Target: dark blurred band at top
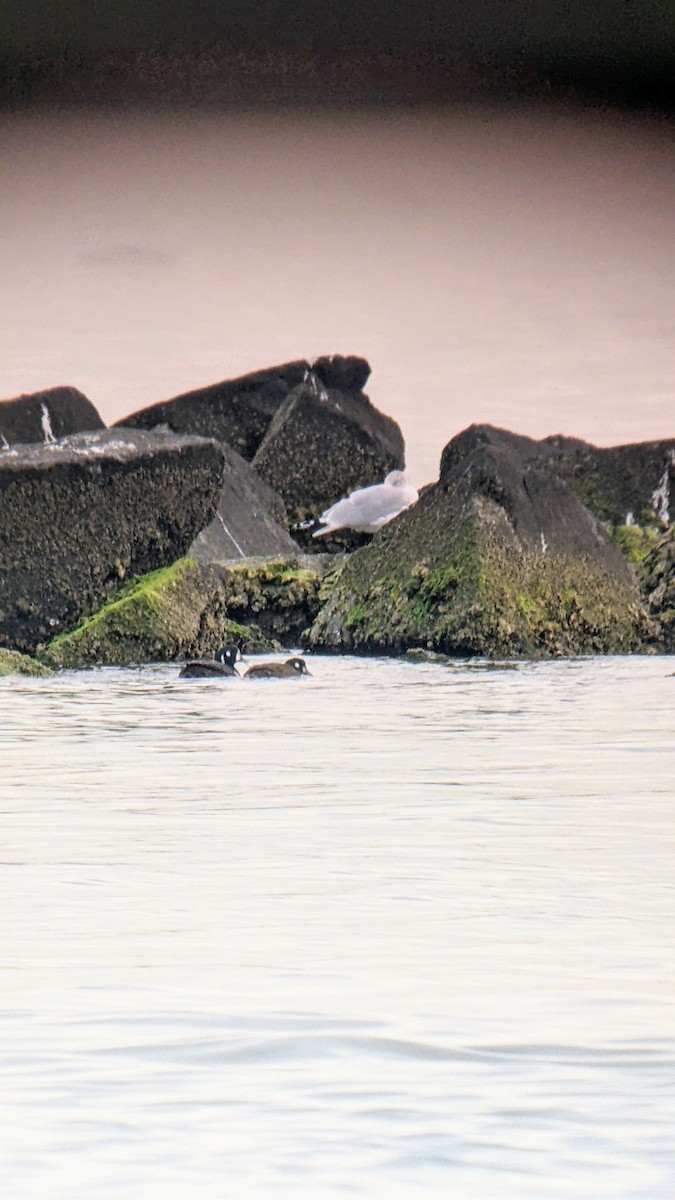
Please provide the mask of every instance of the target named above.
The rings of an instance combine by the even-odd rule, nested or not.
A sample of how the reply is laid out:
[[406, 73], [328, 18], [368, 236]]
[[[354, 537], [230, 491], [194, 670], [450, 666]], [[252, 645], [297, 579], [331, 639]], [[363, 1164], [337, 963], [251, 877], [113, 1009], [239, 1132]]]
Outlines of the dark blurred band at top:
[[290, 0], [64, 0], [25, 0], [0, 6], [0, 104], [7, 108], [29, 104], [111, 103], [225, 105], [418, 104], [463, 98], [556, 94], [567, 89], [621, 103], [673, 110], [675, 80], [675, 4], [670, 0], [642, 0], [636, 5], [620, 0], [543, 0], [531, 6], [496, 0]]

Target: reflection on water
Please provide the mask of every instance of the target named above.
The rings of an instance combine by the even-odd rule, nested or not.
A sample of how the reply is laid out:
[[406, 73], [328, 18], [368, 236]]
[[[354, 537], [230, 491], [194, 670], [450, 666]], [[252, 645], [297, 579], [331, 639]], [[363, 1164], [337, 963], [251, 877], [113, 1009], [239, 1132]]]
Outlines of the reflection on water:
[[605, 445], [672, 435], [673, 385], [672, 279], [675, 274], [672, 137], [666, 122], [560, 109], [458, 109], [339, 114], [14, 115], [0, 117], [3, 175], [0, 208], [5, 313], [0, 326], [0, 397], [69, 382], [87, 393], [108, 421], [180, 392], [284, 360], [337, 352], [365, 354], [373, 364], [370, 398], [403, 426], [412, 481], [419, 485], [435, 479], [442, 445], [472, 421], [488, 421], [540, 437], [562, 431]]
[[675, 1102], [673, 989], [675, 969], [672, 661], [660, 658], [588, 660], [480, 670], [401, 662], [313, 657], [313, 679], [286, 682], [178, 681], [173, 667], [63, 674], [51, 680], [0, 680], [3, 729], [2, 973], [0, 1102], [7, 1195], [23, 1197], [212, 1196], [448, 1196], [667, 1200], [672, 1195]]

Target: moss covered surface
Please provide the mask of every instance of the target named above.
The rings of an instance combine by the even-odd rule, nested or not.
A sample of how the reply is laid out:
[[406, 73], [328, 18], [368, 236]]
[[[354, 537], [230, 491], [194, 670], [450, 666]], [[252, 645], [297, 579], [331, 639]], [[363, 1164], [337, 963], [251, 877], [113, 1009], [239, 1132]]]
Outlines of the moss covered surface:
[[48, 667], [32, 658], [19, 652], [0, 648], [0, 676], [16, 674], [37, 677], [48, 676], [53, 673]]
[[225, 620], [218, 622], [212, 601], [212, 592], [201, 568], [188, 559], [181, 559], [170, 566], [147, 574], [120, 588], [111, 600], [69, 632], [59, 635], [39, 654], [42, 660], [55, 667], [76, 667], [102, 665], [129, 665], [154, 661], [170, 661], [187, 654], [212, 652], [237, 632]]
[[664, 532], [663, 528], [650, 524], [642, 525], [632, 524], [618, 526], [613, 529], [612, 534], [614, 540], [630, 563], [637, 566], [643, 560], [660, 540]]
[[672, 525], [641, 563], [638, 570], [639, 577], [649, 612], [656, 625], [655, 644], [657, 649], [670, 653], [675, 653], [675, 526]]
[[227, 593], [227, 611], [231, 619], [251, 625], [263, 638], [272, 639], [286, 646], [297, 645], [303, 632], [314, 620], [326, 595], [326, 586], [320, 573], [310, 568], [286, 561], [266, 562], [245, 561], [240, 565], [229, 567], [222, 572]]
[[57, 453], [42, 444], [22, 446], [0, 460], [0, 592], [0, 642], [30, 654], [50, 638], [69, 629], [118, 595], [120, 582], [163, 567], [181, 557], [218, 507], [223, 474], [223, 455], [216, 443], [193, 437], [179, 437], [167, 431], [117, 433], [107, 429], [87, 435], [86, 444], [60, 444]]
[[301, 630], [312, 620], [320, 605], [320, 578], [315, 572], [286, 563], [247, 563], [231, 568], [202, 565], [184, 557], [168, 567], [143, 576], [120, 588], [108, 603], [73, 630], [57, 637], [40, 651], [41, 660], [53, 667], [78, 667], [100, 665], [125, 665], [180, 660], [188, 657], [209, 656], [226, 642], [237, 642], [252, 651], [276, 649], [281, 641], [296, 645]]
[[495, 658], [638, 650], [649, 623], [631, 578], [620, 578], [588, 559], [527, 550], [519, 543], [502, 508], [485, 497], [449, 495], [439, 486], [423, 497], [419, 504], [375, 537], [370, 547], [353, 554], [306, 639], [309, 647], [367, 653], [397, 653], [416, 647], [452, 655], [481, 655]]

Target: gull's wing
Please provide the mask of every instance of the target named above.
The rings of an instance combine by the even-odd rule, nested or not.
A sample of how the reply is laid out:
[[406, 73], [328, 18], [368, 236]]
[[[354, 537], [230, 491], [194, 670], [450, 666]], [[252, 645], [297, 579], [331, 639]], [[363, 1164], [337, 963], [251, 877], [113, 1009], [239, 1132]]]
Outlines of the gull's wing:
[[[353, 491], [348, 497], [339, 500], [320, 515], [319, 520], [331, 529], [350, 528], [363, 531], [374, 532], [418, 499], [418, 492], [409, 485], [403, 487], [389, 484], [378, 484]], [[315, 532], [313, 536], [320, 536], [329, 529]]]
[[402, 488], [391, 485], [381, 484], [365, 488], [351, 494], [349, 499], [360, 514], [364, 514], [372, 520], [401, 511]]
[[332, 523], [347, 520], [354, 515], [354, 509], [350, 498], [344, 498], [338, 501], [322, 513], [318, 520], [324, 522], [328, 521]]

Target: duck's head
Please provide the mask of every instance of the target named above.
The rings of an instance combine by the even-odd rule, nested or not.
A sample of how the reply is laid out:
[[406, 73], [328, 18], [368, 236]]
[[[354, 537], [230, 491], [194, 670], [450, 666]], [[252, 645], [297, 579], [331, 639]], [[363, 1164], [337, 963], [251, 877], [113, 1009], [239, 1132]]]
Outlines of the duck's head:
[[402, 487], [406, 485], [407, 481], [404, 471], [400, 470], [393, 470], [387, 474], [384, 480], [385, 486]]
[[311, 676], [311, 674], [307, 668], [305, 661], [299, 657], [295, 657], [287, 660], [286, 665], [290, 667], [298, 674]]
[[241, 658], [241, 653], [239, 647], [234, 644], [230, 644], [216, 651], [214, 657], [216, 661], [228, 665], [234, 668], [237, 657]]

